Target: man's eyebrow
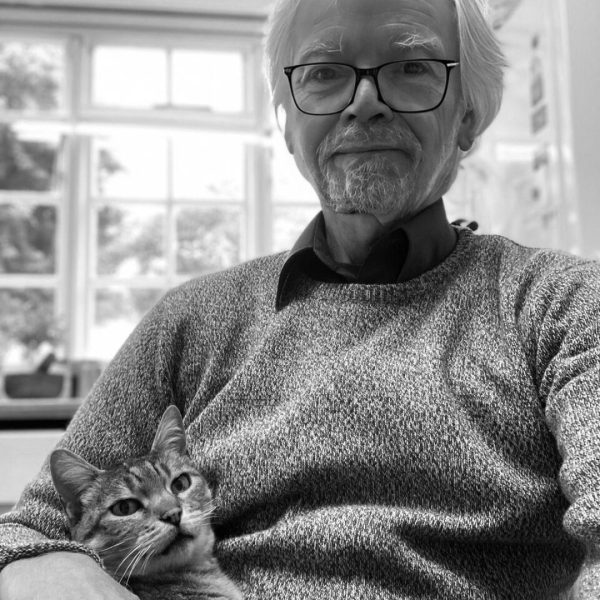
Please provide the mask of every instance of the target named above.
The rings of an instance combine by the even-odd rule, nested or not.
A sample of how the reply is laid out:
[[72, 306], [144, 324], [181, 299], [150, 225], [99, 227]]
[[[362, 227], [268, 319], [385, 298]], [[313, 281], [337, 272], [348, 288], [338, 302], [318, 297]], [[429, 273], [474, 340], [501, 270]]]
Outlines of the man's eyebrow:
[[299, 58], [302, 62], [309, 60], [314, 57], [330, 54], [340, 54], [342, 48], [341, 39], [334, 39], [316, 40], [304, 46], [301, 51]]
[[427, 37], [417, 33], [404, 33], [400, 35], [395, 34], [389, 35], [389, 45], [391, 48], [407, 50], [421, 50], [427, 52], [439, 52], [445, 50], [439, 38], [435, 36]]

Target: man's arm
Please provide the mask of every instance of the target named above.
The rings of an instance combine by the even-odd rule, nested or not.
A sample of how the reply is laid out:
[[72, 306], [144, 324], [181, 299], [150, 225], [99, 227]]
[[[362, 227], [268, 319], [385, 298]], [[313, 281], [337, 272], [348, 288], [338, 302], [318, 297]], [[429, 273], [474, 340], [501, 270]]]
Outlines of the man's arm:
[[535, 357], [534, 370], [540, 397], [545, 406], [546, 421], [555, 437], [562, 460], [559, 481], [564, 494], [571, 504], [563, 519], [564, 529], [588, 549], [586, 561], [571, 595], [572, 600], [600, 599], [600, 266], [596, 263], [574, 263], [569, 268], [543, 275], [534, 287], [522, 313], [525, 344], [530, 355]]
[[55, 552], [30, 558], [21, 559], [8, 564], [0, 573], [0, 597], [4, 600], [121, 600], [137, 600], [136, 596], [118, 583], [99, 566], [94, 560], [87, 556], [70, 552]]
[[[175, 318], [168, 302], [162, 301], [141, 323], [103, 374], [70, 424], [59, 446], [69, 448], [100, 468], [121, 459], [145, 453], [149, 450], [157, 424], [166, 407], [176, 401], [170, 380], [177, 370], [175, 356], [176, 352], [172, 347], [176, 333], [165, 321]], [[43, 588], [42, 598], [53, 599], [49, 592], [56, 590], [56, 598], [67, 598], [63, 589], [70, 579], [54, 576], [66, 570], [69, 563], [85, 564], [85, 576], [69, 584], [76, 594], [80, 583], [90, 582], [93, 586], [106, 581], [109, 576], [89, 557], [77, 553], [85, 552], [93, 556], [93, 552], [68, 539], [67, 523], [62, 511], [58, 496], [53, 486], [46, 461], [38, 477], [27, 486], [15, 510], [0, 517], [0, 568], [6, 567], [6, 573], [2, 572], [2, 599], [17, 600], [26, 596], [20, 595], [21, 584], [27, 588], [45, 581], [40, 572], [52, 578], [57, 587]], [[95, 596], [82, 594], [79, 589], [78, 598]], [[99, 597], [114, 598], [109, 595]]]

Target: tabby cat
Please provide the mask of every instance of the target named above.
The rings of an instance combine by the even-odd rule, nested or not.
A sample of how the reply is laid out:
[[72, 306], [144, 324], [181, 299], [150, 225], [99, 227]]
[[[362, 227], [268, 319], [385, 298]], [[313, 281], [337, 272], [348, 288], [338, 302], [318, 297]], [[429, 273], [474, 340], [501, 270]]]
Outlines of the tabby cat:
[[70, 526], [71, 538], [90, 547], [97, 552], [114, 578], [123, 583], [143, 600], [182, 600], [186, 598], [198, 600], [241, 600], [242, 594], [220, 569], [213, 553], [214, 535], [209, 521], [213, 509], [211, 493], [206, 481], [196, 469], [186, 451], [185, 433], [180, 413], [175, 406], [169, 406], [162, 417], [149, 454], [125, 461], [105, 470], [100, 470], [68, 450], [60, 449], [54, 451], [50, 459], [51, 475], [64, 507]]

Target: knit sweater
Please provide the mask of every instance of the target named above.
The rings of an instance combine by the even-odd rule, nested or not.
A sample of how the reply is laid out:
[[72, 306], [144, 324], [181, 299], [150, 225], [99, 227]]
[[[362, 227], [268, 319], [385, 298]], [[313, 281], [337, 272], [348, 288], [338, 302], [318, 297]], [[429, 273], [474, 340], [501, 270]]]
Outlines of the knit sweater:
[[[274, 308], [278, 279], [286, 254], [265, 257], [188, 283], [168, 293], [137, 327], [78, 411], [61, 443], [100, 467], [148, 450], [162, 412], [172, 402], [183, 412], [191, 454], [214, 491], [217, 508], [217, 555], [224, 570], [237, 582], [248, 600], [365, 599], [555, 599], [572, 583], [581, 567], [587, 545], [591, 557], [600, 544], [600, 265], [548, 250], [527, 249], [498, 236], [478, 236], [461, 229], [456, 248], [443, 263], [409, 282], [381, 285], [322, 283], [297, 274], [282, 310]], [[46, 467], [25, 491], [16, 510], [0, 519], [1, 562], [58, 548], [80, 548], [66, 539], [66, 528]], [[596, 598], [593, 564], [579, 598]]]

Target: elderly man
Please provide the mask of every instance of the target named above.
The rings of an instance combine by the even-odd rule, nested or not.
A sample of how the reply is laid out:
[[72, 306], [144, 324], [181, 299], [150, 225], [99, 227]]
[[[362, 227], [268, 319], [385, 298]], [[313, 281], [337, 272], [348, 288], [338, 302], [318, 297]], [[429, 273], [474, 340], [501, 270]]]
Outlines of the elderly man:
[[[600, 372], [600, 269], [597, 264], [553, 252], [525, 248], [500, 237], [480, 236], [447, 223], [441, 198], [454, 180], [460, 158], [496, 115], [501, 95], [503, 58], [476, 0], [280, 0], [274, 10], [267, 46], [271, 82], [289, 150], [321, 200], [323, 209], [289, 253], [263, 258], [190, 283], [168, 294], [137, 328], [76, 415], [62, 443], [98, 466], [147, 451], [164, 407], [174, 402], [183, 412], [191, 454], [215, 491], [219, 561], [248, 599], [555, 599], [567, 597], [589, 551], [589, 573], [572, 592], [576, 598], [599, 598], [593, 587], [593, 559], [600, 540]], [[0, 593], [5, 600], [28, 598], [114, 600], [133, 597], [101, 571], [82, 546], [67, 541], [57, 499], [45, 470], [0, 527], [3, 564]]]

